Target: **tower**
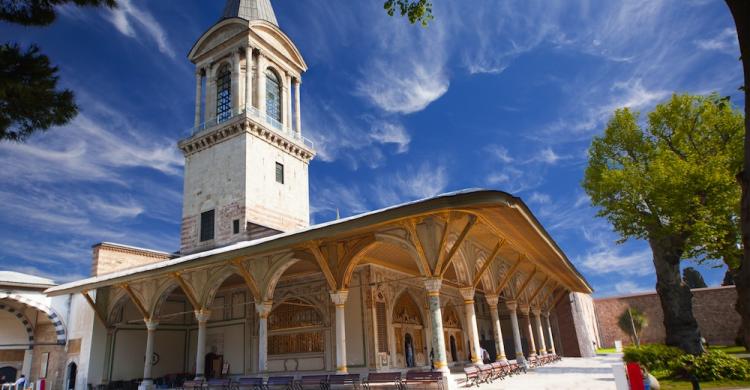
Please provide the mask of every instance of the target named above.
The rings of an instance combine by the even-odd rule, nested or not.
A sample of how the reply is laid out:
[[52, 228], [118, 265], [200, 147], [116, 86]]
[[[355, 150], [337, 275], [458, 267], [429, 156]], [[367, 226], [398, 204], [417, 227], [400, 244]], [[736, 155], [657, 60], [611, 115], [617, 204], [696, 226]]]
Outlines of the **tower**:
[[198, 39], [187, 56], [196, 67], [196, 97], [194, 127], [189, 136], [177, 143], [185, 158], [183, 211], [181, 233], [181, 253], [188, 254], [241, 241], [299, 229], [309, 225], [309, 202], [308, 165], [315, 154], [312, 142], [302, 136], [300, 108], [300, 83], [307, 66], [293, 42], [279, 28], [270, 0], [227, 0], [222, 18]]

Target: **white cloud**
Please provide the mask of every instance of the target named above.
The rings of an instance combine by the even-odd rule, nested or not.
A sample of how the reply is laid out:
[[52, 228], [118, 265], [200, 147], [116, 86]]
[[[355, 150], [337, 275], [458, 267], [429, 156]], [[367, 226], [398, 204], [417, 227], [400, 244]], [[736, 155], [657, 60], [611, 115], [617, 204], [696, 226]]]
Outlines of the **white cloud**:
[[410, 136], [406, 130], [401, 124], [386, 122], [378, 122], [372, 124], [371, 129], [370, 138], [376, 142], [382, 144], [395, 144], [397, 148], [397, 153], [404, 153], [408, 151], [409, 144], [411, 140]]
[[497, 145], [489, 145], [486, 149], [490, 154], [498, 160], [503, 163], [509, 163], [513, 162], [513, 159], [508, 150], [508, 149], [503, 146]]
[[170, 42], [168, 40], [167, 35], [163, 28], [150, 12], [137, 6], [130, 0], [118, 0], [118, 7], [109, 10], [107, 18], [120, 33], [131, 38], [138, 38], [138, 34], [134, 27], [134, 23], [139, 27], [139, 31], [143, 31], [152, 40], [157, 44], [159, 51], [172, 58], [175, 58], [175, 53]]
[[536, 158], [540, 161], [552, 165], [556, 164], [561, 158], [558, 154], [554, 152], [555, 151], [548, 147], [541, 150]]
[[624, 275], [645, 276], [653, 273], [652, 253], [649, 248], [628, 253], [622, 253], [621, 247], [617, 247], [613, 245], [607, 248], [600, 247], [591, 252], [587, 253], [583, 258], [577, 261], [585, 270], [594, 275], [598, 275], [614, 273]]
[[739, 47], [736, 28], [726, 28], [712, 38], [696, 40], [695, 45], [702, 50], [723, 52], [732, 55], [739, 55]]
[[619, 294], [631, 294], [643, 292], [653, 290], [653, 288], [649, 288], [645, 286], [640, 285], [630, 280], [625, 280], [620, 282], [619, 282], [614, 285], [614, 291]]
[[401, 203], [408, 201], [431, 197], [444, 192], [448, 184], [448, 175], [445, 166], [422, 163], [419, 167], [407, 166], [394, 174], [385, 176], [378, 179], [372, 189], [374, 192], [374, 202], [380, 206], [383, 207]]
[[533, 204], [533, 203], [542, 205], [551, 203], [551, 197], [547, 194], [534, 191], [529, 198], [528, 202]]

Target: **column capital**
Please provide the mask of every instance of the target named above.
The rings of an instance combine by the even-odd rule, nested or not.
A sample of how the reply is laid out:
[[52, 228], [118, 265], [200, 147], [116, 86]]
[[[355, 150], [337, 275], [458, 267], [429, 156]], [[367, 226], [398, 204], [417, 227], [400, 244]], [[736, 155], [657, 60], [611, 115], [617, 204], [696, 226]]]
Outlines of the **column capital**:
[[428, 295], [439, 295], [442, 283], [442, 279], [438, 278], [433, 277], [429, 278], [425, 278], [424, 281], [425, 287], [428, 292]]
[[497, 309], [497, 306], [499, 302], [499, 295], [497, 294], [485, 294], [485, 299], [490, 307], [491, 308]]
[[518, 309], [521, 313], [523, 315], [528, 316], [530, 311], [530, 309], [528, 305], [526, 304], [519, 304]]
[[541, 313], [543, 317], [544, 315], [544, 317], [549, 318], [551, 313], [550, 312], [549, 310], [545, 311], [541, 311], [543, 312]]
[[155, 320], [149, 319], [147, 320], [144, 321], [144, 322], [148, 331], [152, 331], [156, 330], [159, 324], [159, 322]]
[[211, 311], [207, 309], [204, 308], [199, 310], [195, 310], [194, 312], [196, 319], [199, 323], [203, 322], [204, 323], [208, 321], [210, 319], [211, 315]]
[[257, 303], [255, 304], [255, 308], [260, 318], [267, 318], [270, 314], [273, 305], [273, 301], [265, 301], [263, 302]]
[[531, 311], [536, 317], [540, 317], [542, 312], [541, 309], [537, 308], [532, 308]]
[[518, 304], [517, 301], [513, 300], [506, 300], [505, 303], [507, 307], [510, 311], [514, 311], [518, 308]]
[[469, 302], [473, 303], [474, 299], [475, 291], [474, 287], [462, 287], [458, 289], [464, 300], [464, 303], [469, 303]]
[[342, 306], [345, 304], [348, 297], [348, 290], [338, 290], [334, 292], [330, 292], [330, 296], [333, 302], [336, 306]]

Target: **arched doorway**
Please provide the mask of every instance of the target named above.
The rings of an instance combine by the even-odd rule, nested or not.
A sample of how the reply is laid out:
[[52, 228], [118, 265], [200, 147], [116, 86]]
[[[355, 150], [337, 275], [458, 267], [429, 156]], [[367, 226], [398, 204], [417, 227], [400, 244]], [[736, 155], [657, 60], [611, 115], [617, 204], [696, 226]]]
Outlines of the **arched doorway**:
[[17, 369], [13, 367], [7, 366], [3, 367], [0, 367], [0, 384], [3, 383], [14, 382], [16, 379], [17, 373]]
[[457, 359], [457, 353], [456, 342], [455, 338], [452, 334], [450, 337], [450, 345], [451, 361], [456, 363]]
[[66, 372], [66, 378], [67, 376], [66, 384], [67, 382], [65, 389], [70, 390], [76, 389], [75, 388], [76, 379], [77, 371], [77, 366], [75, 362], [71, 362], [68, 366]]
[[394, 337], [396, 344], [395, 366], [400, 367], [413, 367], [427, 365], [427, 353], [424, 341], [424, 332], [421, 311], [409, 293], [403, 292], [395, 302], [393, 310], [392, 321]]

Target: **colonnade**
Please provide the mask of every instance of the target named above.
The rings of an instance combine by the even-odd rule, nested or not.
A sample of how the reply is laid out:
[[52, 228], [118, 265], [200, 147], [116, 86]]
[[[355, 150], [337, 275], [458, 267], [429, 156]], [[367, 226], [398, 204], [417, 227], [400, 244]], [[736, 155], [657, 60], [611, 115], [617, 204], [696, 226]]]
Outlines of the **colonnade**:
[[[301, 135], [300, 77], [283, 70], [281, 66], [271, 65], [268, 57], [262, 50], [248, 46], [233, 50], [230, 59], [232, 76], [231, 89], [231, 96], [233, 113], [240, 112], [243, 108], [248, 115], [253, 114], [266, 120], [266, 70], [271, 66], [277, 71], [281, 87], [281, 126], [286, 130], [293, 131], [297, 138]], [[197, 67], [195, 75], [196, 79], [195, 96], [195, 112], [194, 125], [196, 129], [200, 129], [204, 122], [208, 122], [216, 116], [216, 73], [224, 61], [218, 61], [209, 65]], [[241, 69], [242, 56], [245, 60], [245, 72]]]
[[[511, 322], [511, 328], [517, 360], [521, 364], [525, 364], [526, 358], [523, 353], [521, 340], [522, 328], [526, 334], [530, 349], [529, 356], [552, 354], [556, 353], [549, 312], [510, 300], [505, 300]], [[440, 296], [442, 282], [441, 278], [425, 278], [424, 283], [427, 294], [432, 341], [433, 363], [435, 368], [446, 373], [449, 372], [447, 361]], [[331, 301], [335, 307], [335, 344], [336, 348], [335, 361], [336, 372], [340, 374], [347, 373], [346, 346], [346, 327], [345, 306], [348, 296], [348, 290], [344, 289], [330, 292]], [[482, 364], [482, 351], [479, 340], [474, 297], [477, 291], [472, 287], [459, 288], [464, 301], [466, 334], [468, 338], [472, 364]], [[255, 307], [258, 314], [258, 372], [267, 372], [268, 350], [268, 319], [273, 306], [271, 301], [256, 303]], [[197, 378], [205, 378], [206, 333], [206, 326], [211, 316], [211, 310], [201, 309], [194, 312], [198, 326], [195, 365]], [[487, 294], [485, 298], [490, 309], [492, 329], [496, 350], [495, 361], [507, 361], [498, 309], [500, 299], [498, 295]], [[151, 373], [152, 363], [150, 357], [154, 350], [154, 336], [159, 323], [153, 319], [145, 319], [147, 331], [146, 356], [141, 389], [150, 389], [152, 385]], [[519, 310], [525, 325], [520, 327], [518, 315]]]

